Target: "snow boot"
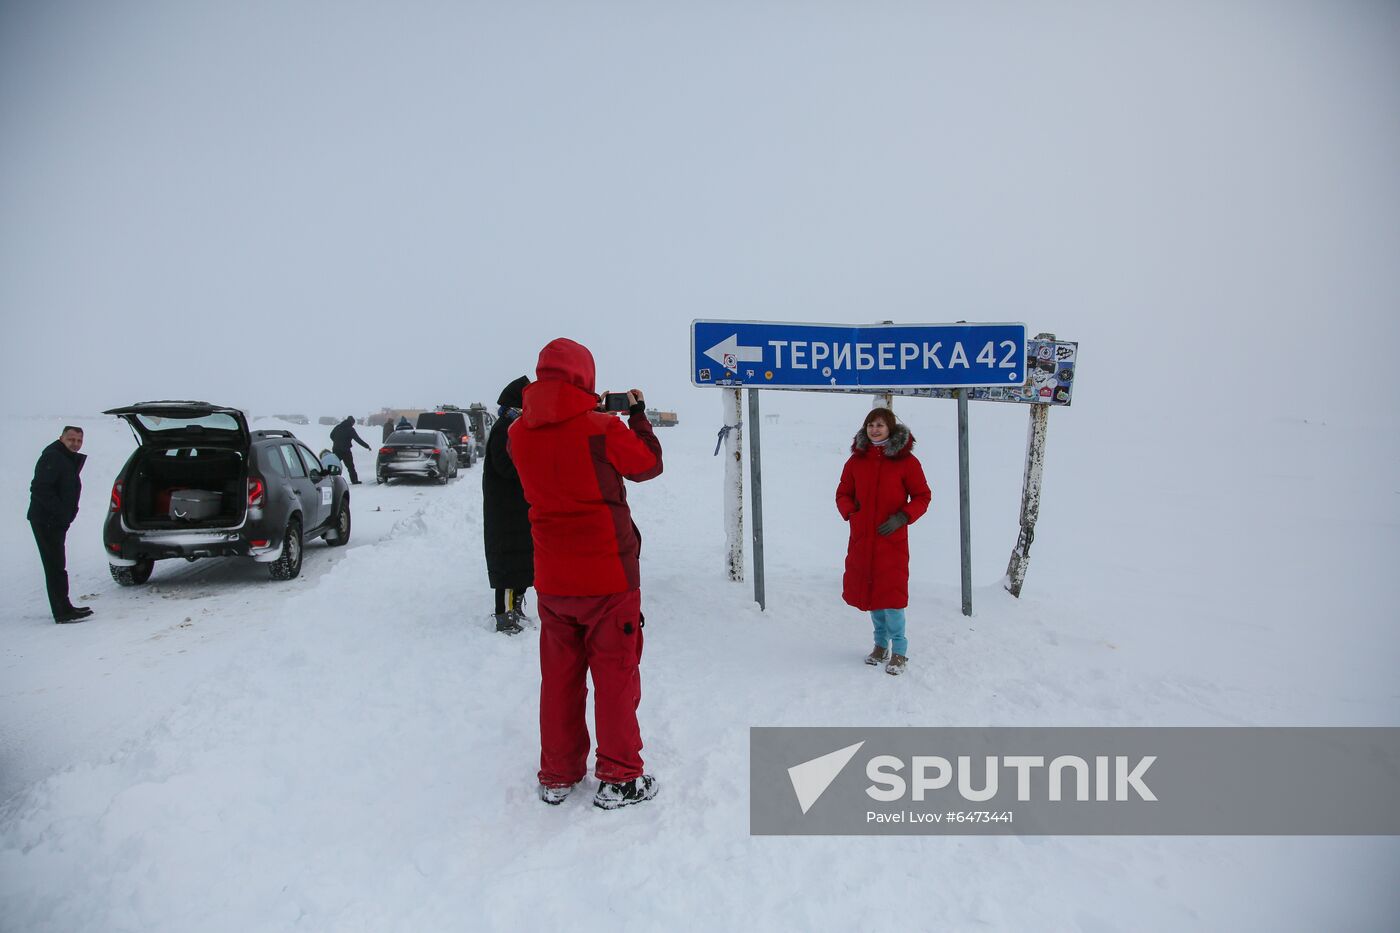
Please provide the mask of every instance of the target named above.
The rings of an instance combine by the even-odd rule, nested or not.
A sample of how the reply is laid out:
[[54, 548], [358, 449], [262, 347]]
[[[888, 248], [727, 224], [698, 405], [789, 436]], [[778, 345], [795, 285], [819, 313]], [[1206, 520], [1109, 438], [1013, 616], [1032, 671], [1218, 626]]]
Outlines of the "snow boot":
[[907, 657], [899, 654], [893, 654], [885, 668], [886, 673], [892, 675], [899, 675], [905, 671], [907, 662]]
[[644, 775], [627, 782], [619, 783], [602, 782], [594, 798], [594, 807], [606, 810], [612, 810], [649, 800], [656, 796], [659, 786], [653, 775]]
[[866, 656], [864, 660], [867, 665], [875, 666], [888, 659], [889, 653], [887, 648], [879, 646], [875, 646], [868, 656]]
[[570, 785], [558, 787], [552, 787], [542, 784], [538, 786], [538, 794], [540, 799], [545, 803], [554, 806], [560, 805], [571, 793], [575, 785]]
[[496, 631], [510, 635], [519, 633], [524, 630], [517, 620], [517, 615], [513, 612], [494, 614], [496, 625]]

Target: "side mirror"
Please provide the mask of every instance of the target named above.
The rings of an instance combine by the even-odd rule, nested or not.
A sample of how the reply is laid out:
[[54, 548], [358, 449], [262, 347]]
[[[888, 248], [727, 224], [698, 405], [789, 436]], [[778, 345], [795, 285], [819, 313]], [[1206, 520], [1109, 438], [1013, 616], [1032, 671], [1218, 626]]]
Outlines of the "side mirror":
[[324, 474], [331, 476], [337, 476], [342, 474], [342, 468], [338, 465], [332, 464], [325, 467]]
[[312, 483], [318, 482], [322, 479], [324, 474], [320, 471], [315, 469], [312, 469], [309, 474], [309, 478]]

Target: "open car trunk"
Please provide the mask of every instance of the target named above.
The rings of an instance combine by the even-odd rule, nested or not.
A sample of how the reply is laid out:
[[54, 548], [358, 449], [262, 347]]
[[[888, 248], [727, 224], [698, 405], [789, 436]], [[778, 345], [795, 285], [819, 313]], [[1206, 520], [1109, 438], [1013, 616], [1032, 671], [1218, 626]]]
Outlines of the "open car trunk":
[[123, 499], [124, 517], [129, 527], [143, 529], [176, 529], [237, 527], [243, 523], [247, 505], [247, 462], [242, 452], [222, 447], [156, 448], [142, 447], [128, 475]]

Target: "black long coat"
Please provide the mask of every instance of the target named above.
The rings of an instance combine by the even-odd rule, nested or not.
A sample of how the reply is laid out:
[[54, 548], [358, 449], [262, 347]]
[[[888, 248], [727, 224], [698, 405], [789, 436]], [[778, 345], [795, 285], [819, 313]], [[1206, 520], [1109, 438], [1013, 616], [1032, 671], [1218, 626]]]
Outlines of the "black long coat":
[[[483, 466], [482, 484], [484, 500], [483, 519], [485, 553], [490, 586], [494, 588], [523, 589], [534, 584], [534, 555], [528, 506], [518, 474], [507, 449], [508, 430], [516, 415], [508, 411], [495, 422], [489, 435]], [[529, 380], [522, 376], [504, 389], [498, 403], [517, 410], [520, 406], [523, 389]]]
[[40, 525], [67, 529], [78, 514], [81, 491], [80, 473], [87, 455], [72, 452], [58, 439], [43, 449], [37, 462], [31, 486], [31, 500], [27, 515], [28, 520]]

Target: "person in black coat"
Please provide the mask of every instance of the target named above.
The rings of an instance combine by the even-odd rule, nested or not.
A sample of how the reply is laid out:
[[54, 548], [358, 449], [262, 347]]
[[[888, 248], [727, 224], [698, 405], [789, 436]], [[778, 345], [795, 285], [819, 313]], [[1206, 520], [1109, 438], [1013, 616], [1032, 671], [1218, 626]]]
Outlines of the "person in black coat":
[[86, 456], [79, 453], [83, 443], [83, 429], [73, 426], [65, 426], [59, 439], [44, 448], [37, 462], [31, 486], [31, 499], [27, 517], [31, 525], [45, 573], [47, 593], [55, 623], [79, 622], [93, 613], [88, 607], [74, 607], [70, 601], [68, 577], [66, 571], [66, 534], [78, 512], [81, 489], [80, 475]]
[[332, 442], [332, 452], [340, 459], [350, 478], [351, 484], [359, 484], [351, 447], [352, 442], [359, 444], [367, 450], [372, 448], [356, 433], [354, 416], [348, 416], [344, 420], [335, 426], [330, 433], [330, 438]]
[[525, 375], [505, 386], [498, 399], [499, 415], [488, 437], [483, 465], [482, 487], [484, 500], [483, 519], [484, 541], [489, 583], [495, 590], [495, 617], [498, 631], [513, 634], [521, 631], [525, 591], [534, 583], [534, 557], [528, 503], [507, 445], [509, 427], [520, 414], [523, 401], [523, 388], [530, 383]]

